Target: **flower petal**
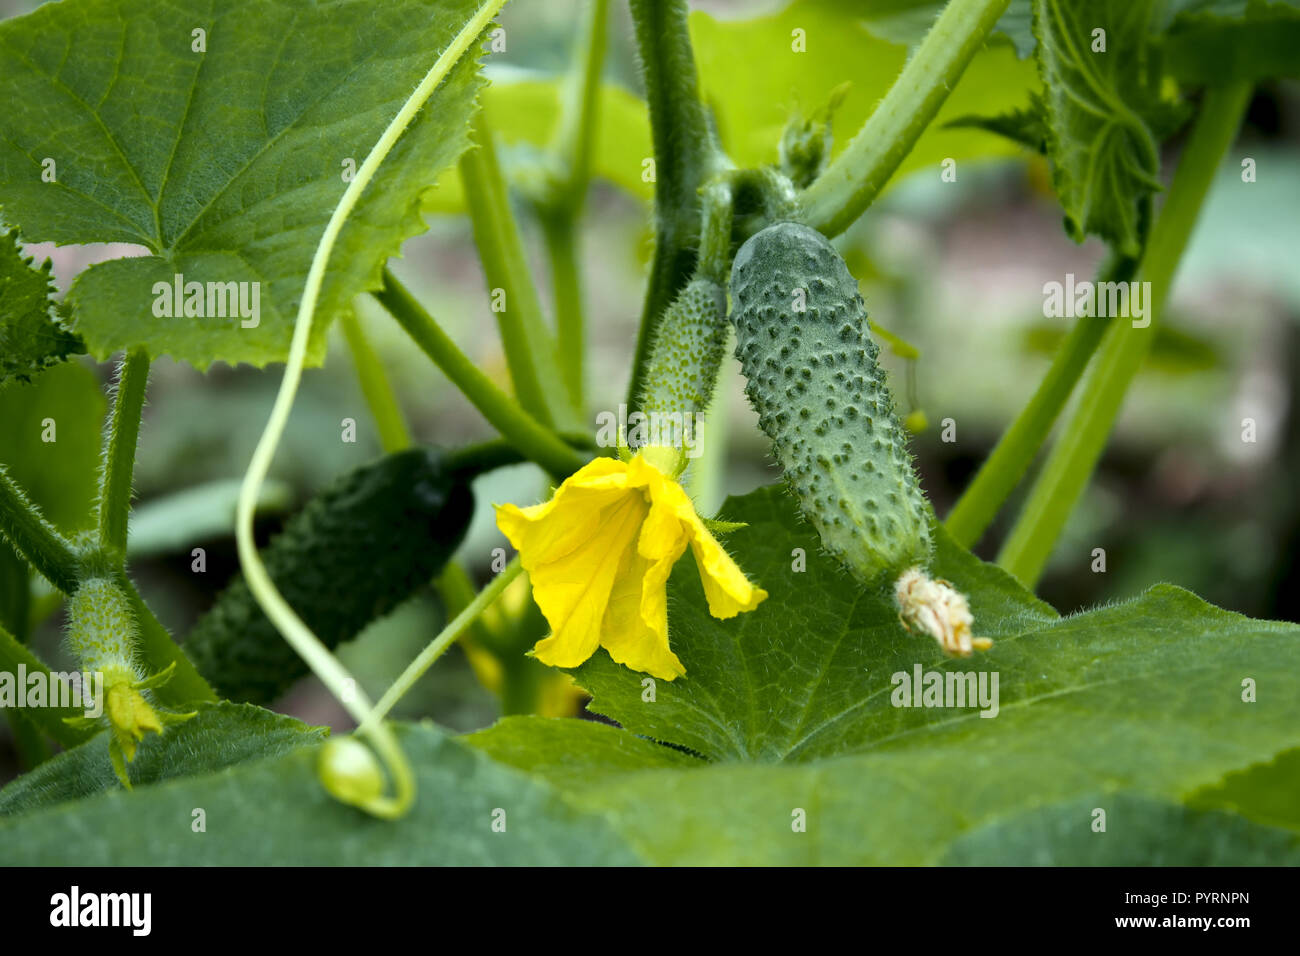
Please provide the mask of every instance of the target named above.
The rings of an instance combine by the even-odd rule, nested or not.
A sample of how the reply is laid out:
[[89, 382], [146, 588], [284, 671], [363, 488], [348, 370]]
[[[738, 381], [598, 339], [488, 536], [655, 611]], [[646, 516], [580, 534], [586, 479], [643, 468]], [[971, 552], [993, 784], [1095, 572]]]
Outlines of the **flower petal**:
[[[676, 541], [657, 558], [648, 558], [637, 550], [629, 549], [621, 563], [607, 611], [601, 642], [615, 662], [668, 681], [685, 674], [685, 667], [669, 647], [666, 584], [675, 563], [684, 551], [689, 538], [678, 522]], [[640, 540], [644, 541], [651, 525], [648, 518], [642, 529]]]
[[535, 600], [552, 628], [552, 634], [535, 645], [534, 655], [550, 666], [573, 667], [588, 659], [600, 644], [602, 623], [623, 552], [631, 551], [648, 507], [642, 495], [624, 493], [596, 515], [591, 536], [579, 546], [551, 560], [546, 553], [536, 556], [529, 571]]
[[711, 614], [718, 619], [726, 619], [756, 608], [768, 595], [766, 591], [753, 585], [735, 562], [696, 516], [691, 524], [692, 539], [691, 545]]

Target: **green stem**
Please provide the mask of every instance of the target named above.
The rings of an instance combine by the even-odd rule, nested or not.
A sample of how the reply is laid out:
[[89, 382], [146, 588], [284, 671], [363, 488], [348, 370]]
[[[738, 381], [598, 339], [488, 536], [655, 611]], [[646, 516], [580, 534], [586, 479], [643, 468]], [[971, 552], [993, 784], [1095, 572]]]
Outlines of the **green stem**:
[[42, 515], [37, 507], [13, 480], [4, 466], [0, 464], [0, 531], [27, 562], [53, 585], [64, 593], [71, 594], [76, 590], [80, 576], [80, 559], [73, 547]]
[[[500, 595], [514, 578], [523, 570], [517, 555], [470, 604], [450, 622], [393, 683], [374, 707], [370, 720], [379, 722], [402, 697], [407, 693], [429, 668]], [[364, 725], [358, 732], [365, 729]]]
[[558, 358], [561, 372], [570, 402], [575, 409], [585, 409], [585, 316], [579, 268], [578, 242], [579, 238], [575, 216], [571, 211], [565, 210], [555, 212], [541, 211], [539, 216], [551, 269], [554, 292]]
[[[1050, 367], [1027, 404], [1003, 435], [947, 517], [945, 527], [957, 542], [967, 548], [974, 546], [992, 522], [1008, 496], [1021, 480], [1039, 451], [1097, 348], [1107, 327], [1107, 320], [1099, 317], [1082, 317], [1074, 325], [1056, 352]], [[1117, 257], [1099, 272], [1098, 281], [1127, 281], [1132, 278], [1136, 260]]]
[[411, 447], [412, 438], [394, 391], [388, 379], [385, 368], [370, 344], [355, 313], [349, 312], [341, 320], [343, 330], [365, 400], [378, 429], [382, 448], [387, 454]]
[[125, 560], [133, 472], [142, 413], [150, 367], [150, 358], [141, 348], [127, 354], [119, 368], [116, 398], [106, 429], [99, 489], [98, 520], [100, 544], [103, 549], [117, 556], [119, 564]]
[[608, 0], [593, 0], [589, 7], [585, 26], [577, 53], [575, 66], [570, 75], [555, 141], [555, 150], [564, 167], [564, 177], [554, 204], [555, 208], [567, 210], [570, 219], [575, 220], [580, 216], [589, 183], [602, 71], [607, 46]]
[[497, 159], [491, 130], [481, 109], [476, 118], [473, 140], [476, 145], [462, 156], [459, 166], [475, 238], [490, 293], [497, 318], [502, 343], [515, 395], [544, 425], [567, 427], [574, 424], [575, 415], [564, 402], [568, 394], [562, 383], [556, 344], [543, 321], [541, 303], [530, 275], [519, 231], [511, 208], [506, 183]]
[[950, 0], [886, 95], [851, 142], [802, 196], [804, 222], [831, 237], [843, 231], [870, 205], [930, 123], [971, 60], [1009, 4], [1009, 0]]
[[643, 73], [655, 158], [655, 247], [644, 302], [626, 403], [634, 408], [645, 387], [644, 376], [659, 318], [695, 270], [696, 236], [700, 224], [698, 189], [722, 163], [699, 93], [696, 65], [690, 42], [685, 0], [631, 0], [630, 6]]
[[1149, 325], [1140, 329], [1125, 321], [1112, 322], [1103, 339], [1097, 361], [1084, 384], [1082, 397], [1048, 458], [997, 561], [1028, 587], [1035, 585], [1068, 518], [1098, 462], [1126, 394], [1152, 344], [1176, 270], [1220, 161], [1234, 138], [1250, 96], [1250, 84], [1236, 83], [1210, 89], [1178, 166], [1164, 204], [1154, 224], [1139, 276], [1150, 284]]
[[563, 479], [581, 467], [586, 461], [549, 429], [542, 425], [495, 385], [481, 370], [460, 351], [432, 317], [387, 268], [384, 274], [385, 289], [374, 294], [422, 349], [501, 434], [522, 452], [558, 479]]

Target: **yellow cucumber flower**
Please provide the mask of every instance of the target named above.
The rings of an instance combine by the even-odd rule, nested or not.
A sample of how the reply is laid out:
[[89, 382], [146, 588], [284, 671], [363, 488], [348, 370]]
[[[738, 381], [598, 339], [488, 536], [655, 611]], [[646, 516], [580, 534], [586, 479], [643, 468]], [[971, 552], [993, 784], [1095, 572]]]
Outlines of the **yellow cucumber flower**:
[[711, 614], [723, 620], [755, 608], [768, 594], [753, 585], [704, 525], [682, 487], [639, 453], [629, 461], [598, 457], [564, 481], [549, 502], [522, 509], [510, 504], [497, 506], [497, 525], [520, 554], [522, 566], [529, 573], [536, 601], [553, 632], [534, 646], [534, 657], [553, 667], [576, 667], [603, 646], [615, 662], [668, 681], [685, 674], [685, 668], [669, 647], [666, 584], [673, 566], [689, 544], [696, 561]]

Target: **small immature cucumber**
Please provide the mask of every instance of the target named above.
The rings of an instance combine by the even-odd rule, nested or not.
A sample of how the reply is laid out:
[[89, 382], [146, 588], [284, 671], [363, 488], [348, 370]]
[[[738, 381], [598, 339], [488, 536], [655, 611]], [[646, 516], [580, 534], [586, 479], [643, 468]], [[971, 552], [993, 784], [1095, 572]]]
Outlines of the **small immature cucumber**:
[[698, 274], [682, 290], [669, 306], [660, 322], [647, 364], [646, 379], [649, 384], [640, 409], [647, 414], [702, 413], [709, 405], [725, 346], [726, 292], [719, 283]]
[[[411, 449], [389, 455], [340, 477], [305, 505], [260, 554], [268, 572], [287, 601], [329, 649], [355, 636], [371, 621], [387, 613], [432, 579], [454, 552], [467, 529], [473, 510], [472, 492], [462, 479], [448, 474], [434, 451]], [[222, 594], [189, 635], [184, 647], [198, 669], [223, 697], [261, 704], [274, 700], [309, 669], [266, 617], [240, 575]]]
[[88, 672], [110, 674], [137, 680], [143, 676], [136, 658], [137, 626], [128, 598], [120, 586], [110, 578], [94, 576], [83, 579], [68, 601], [68, 644], [83, 669]]
[[868, 334], [868, 316], [854, 277], [829, 241], [816, 230], [794, 222], [780, 222], [764, 228], [745, 242], [734, 259], [730, 282], [738, 353], [747, 382], [746, 391], [788, 480], [825, 547], [869, 586], [891, 583], [909, 568], [927, 565], [931, 549], [927, 508], [878, 358], [879, 350]]

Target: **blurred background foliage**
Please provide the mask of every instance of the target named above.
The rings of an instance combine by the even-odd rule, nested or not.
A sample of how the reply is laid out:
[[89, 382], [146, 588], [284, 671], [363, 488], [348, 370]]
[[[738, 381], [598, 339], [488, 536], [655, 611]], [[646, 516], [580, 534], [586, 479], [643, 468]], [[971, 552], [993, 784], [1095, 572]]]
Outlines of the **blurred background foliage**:
[[[1222, 179], [1240, 181], [1240, 158], [1254, 158], [1258, 177], [1242, 201], [1212, 192], [1179, 273], [1167, 325], [1132, 393], [1097, 475], [1055, 553], [1039, 593], [1064, 612], [1130, 596], [1158, 581], [1173, 581], [1226, 608], [1257, 617], [1300, 620], [1300, 267], [1300, 148], [1300, 86], [1281, 81], [1260, 86]], [[1091, 278], [1104, 250], [1098, 241], [1077, 245], [1066, 236], [1043, 158], [982, 130], [938, 128], [947, 118], [1014, 109], [1037, 83], [1031, 61], [1016, 56], [1024, 25], [1012, 20], [974, 64], [879, 202], [839, 241], [876, 323], [920, 351], [913, 362], [885, 352], [900, 409], [923, 412], [929, 424], [912, 442], [925, 487], [942, 516], [1035, 387], [1070, 320], [1043, 317], [1044, 282]], [[232, 534], [234, 490], [265, 422], [279, 373], [218, 366], [206, 374], [162, 359], [155, 363], [140, 440], [131, 562], [143, 592], [165, 624], [182, 636], [238, 568]], [[741, 166], [772, 162], [790, 116], [812, 114], [846, 78], [851, 84], [832, 120], [838, 150], [887, 89], [920, 31], [906, 11], [863, 19], [849, 2], [715, 2], [700, 3], [691, 23], [705, 92], [725, 147]], [[623, 401], [650, 250], [649, 185], [641, 179], [650, 136], [639, 94], [626, 9], [614, 3], [591, 194], [581, 234], [589, 328], [589, 419]], [[112, 369], [82, 362], [0, 390], [0, 456], [39, 501], [84, 501], [88, 519], [105, 385]], [[556, 122], [560, 75], [567, 69], [580, 6], [575, 0], [515, 1], [503, 14], [508, 49], [488, 58], [489, 89], [484, 100], [512, 182], [526, 191]], [[308, 372], [274, 467], [258, 532], [264, 540], [293, 508], [335, 475], [379, 455], [379, 442], [338, 326], [324, 368]], [[394, 269], [474, 360], [505, 382], [505, 364], [454, 170], [428, 199], [429, 232], [409, 242]], [[452, 447], [495, 434], [382, 310], [368, 299], [357, 304], [365, 332], [386, 365], [418, 442]], [[778, 477], [732, 361], [723, 373], [709, 439], [726, 452], [701, 470], [694, 486], [702, 511]], [[429, 716], [457, 730], [486, 726], [501, 710], [491, 661], [474, 641], [449, 653], [399, 705], [399, 716]], [[379, 694], [447, 619], [432, 588], [362, 634], [340, 654], [370, 693]], [[494, 526], [489, 502], [541, 500], [548, 488], [541, 470], [527, 465], [498, 470], [476, 483], [478, 509], [459, 556], [477, 583], [487, 579], [495, 549], [508, 546]], [[311, 722], [348, 727], [347, 716], [312, 677], [275, 706]], [[511, 595], [483, 626], [510, 629], [522, 648], [545, 633], [525, 590]], [[56, 602], [37, 591], [30, 640], [47, 659], [66, 666]], [[25, 473], [23, 449], [47, 415], [58, 420], [61, 468]], [[52, 257], [61, 287], [90, 262], [124, 252], [111, 247], [32, 247], [32, 254]], [[549, 277], [536, 220], [522, 201], [517, 211], [545, 302]], [[796, 27], [808, 31], [807, 71], [766, 67]], [[547, 713], [574, 712], [580, 695], [556, 680], [533, 703]], [[1013, 500], [976, 550], [990, 560], [1019, 501]], [[12, 752], [0, 742], [0, 781], [14, 771]], [[956, 182], [940, 181], [940, 161], [956, 158]], [[20, 13], [35, 4], [0, 0], [0, 14]], [[205, 548], [206, 573], [191, 571], [195, 547]], [[1242, 419], [1256, 420], [1256, 442], [1242, 441]], [[356, 442], [342, 441], [345, 418], [356, 420]], [[1106, 572], [1092, 571], [1095, 548], [1106, 552]], [[1182, 141], [1173, 138], [1164, 161], [1171, 164]], [[945, 419], [955, 428], [955, 441], [942, 441]]]

